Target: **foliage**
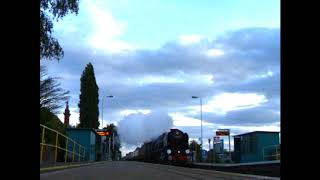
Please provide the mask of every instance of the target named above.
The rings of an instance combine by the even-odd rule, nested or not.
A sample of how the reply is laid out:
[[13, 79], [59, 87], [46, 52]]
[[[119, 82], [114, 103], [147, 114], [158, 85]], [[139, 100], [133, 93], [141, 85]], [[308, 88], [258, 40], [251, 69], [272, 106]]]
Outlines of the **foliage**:
[[44, 66], [40, 66], [40, 109], [43, 108], [49, 109], [48, 110], [53, 113], [57, 113], [55, 112], [64, 105], [62, 104], [69, 99], [69, 95], [68, 97], [69, 91], [64, 90], [59, 86], [61, 85], [57, 80], [59, 79], [55, 77], [48, 77], [46, 71], [47, 71], [45, 67]]
[[190, 150], [193, 151], [197, 152], [196, 153], [196, 159], [199, 160], [200, 158], [200, 145], [194, 140], [191, 141], [189, 147], [190, 145]]
[[[110, 132], [112, 133], [110, 134], [111, 140], [111, 144], [112, 144], [114, 140], [114, 149], [111, 148], [112, 152], [112, 157], [113, 155], [112, 159], [115, 159], [116, 152], [120, 154], [121, 152], [120, 150], [121, 146], [118, 133], [117, 126], [116, 126], [112, 123], [108, 125], [106, 125], [108, 126], [102, 129], [106, 129]], [[114, 139], [112, 139], [113, 135], [114, 133]]]
[[[59, 132], [63, 134], [65, 134], [65, 126], [56, 115], [51, 112], [46, 108], [41, 108], [40, 111], [40, 124], [44, 125]], [[45, 143], [54, 145], [56, 142], [56, 133], [46, 129], [44, 139]], [[59, 134], [58, 141], [59, 146], [64, 147], [65, 145], [65, 138], [63, 138]], [[40, 131], [40, 136], [41, 134], [42, 136], [42, 131]], [[40, 143], [41, 141], [41, 136], [40, 137]], [[41, 127], [40, 129], [42, 129]]]
[[58, 40], [53, 37], [52, 36], [53, 28], [53, 24], [52, 20], [58, 20], [63, 18], [66, 14], [70, 13], [74, 13], [78, 14], [79, 6], [78, 8], [79, 0], [40, 0], [40, 60], [43, 59], [56, 59], [58, 60], [63, 57], [64, 53], [58, 41]]
[[82, 74], [81, 78], [80, 97], [80, 101], [78, 105], [78, 106], [80, 110], [79, 116], [79, 120], [80, 122], [79, 127], [84, 128], [92, 128], [97, 129], [100, 125], [98, 117], [99, 115], [99, 110], [98, 106], [99, 102], [99, 96], [98, 91], [99, 89], [96, 83], [95, 75], [94, 73], [94, 69], [91, 63], [88, 63], [86, 67]]

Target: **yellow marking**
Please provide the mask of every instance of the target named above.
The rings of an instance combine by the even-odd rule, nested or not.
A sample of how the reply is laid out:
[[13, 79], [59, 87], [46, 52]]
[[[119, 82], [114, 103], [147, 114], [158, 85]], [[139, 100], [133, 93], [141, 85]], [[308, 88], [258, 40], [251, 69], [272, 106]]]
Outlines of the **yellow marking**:
[[93, 163], [80, 164], [72, 165], [57, 166], [42, 168], [40, 168], [40, 172], [48, 171], [52, 170], [56, 170], [69, 168], [73, 167], [88, 166], [88, 165], [101, 164], [105, 162], [95, 162]]

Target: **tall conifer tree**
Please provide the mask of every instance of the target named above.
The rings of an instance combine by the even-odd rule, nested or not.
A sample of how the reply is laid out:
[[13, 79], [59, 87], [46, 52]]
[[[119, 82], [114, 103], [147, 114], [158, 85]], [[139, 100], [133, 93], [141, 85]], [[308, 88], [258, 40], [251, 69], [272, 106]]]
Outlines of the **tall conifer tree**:
[[94, 69], [91, 63], [88, 63], [86, 67], [82, 74], [81, 78], [80, 97], [80, 101], [78, 105], [80, 113], [79, 114], [79, 120], [80, 122], [79, 127], [84, 128], [93, 128], [97, 129], [99, 126], [99, 122], [98, 118], [99, 114], [99, 110], [98, 106], [99, 102], [99, 96], [98, 91], [99, 89], [96, 83], [96, 81], [94, 73]]

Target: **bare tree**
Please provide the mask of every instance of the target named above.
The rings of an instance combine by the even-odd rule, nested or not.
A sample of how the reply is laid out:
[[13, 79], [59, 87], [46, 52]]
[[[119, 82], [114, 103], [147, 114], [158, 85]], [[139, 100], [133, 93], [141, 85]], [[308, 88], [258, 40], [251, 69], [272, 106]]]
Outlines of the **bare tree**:
[[40, 109], [45, 108], [49, 110], [49, 111], [53, 113], [57, 113], [57, 110], [63, 106], [64, 102], [68, 100], [69, 96], [68, 97], [69, 91], [64, 90], [59, 86], [62, 84], [57, 81], [60, 78], [55, 77], [50, 77], [47, 75], [47, 71], [45, 67], [44, 66], [40, 66]]

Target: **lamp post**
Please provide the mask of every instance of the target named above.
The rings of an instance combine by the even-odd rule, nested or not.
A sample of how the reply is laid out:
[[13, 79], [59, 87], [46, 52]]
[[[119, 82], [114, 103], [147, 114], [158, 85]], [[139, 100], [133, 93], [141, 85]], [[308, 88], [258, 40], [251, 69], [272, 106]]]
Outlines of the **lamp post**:
[[[102, 98], [102, 110], [101, 119], [102, 117], [101, 129], [103, 129], [103, 109], [104, 95]], [[109, 156], [108, 159], [110, 159], [110, 136], [109, 139], [109, 143], [108, 156]], [[113, 98], [113, 96], [111, 95], [105, 97], [109, 98]], [[106, 150], [106, 148], [103, 149]], [[105, 154], [105, 152], [102, 153]]]
[[191, 97], [194, 98], [199, 98], [200, 100], [200, 106], [201, 120], [201, 138], [200, 153], [200, 162], [202, 162], [202, 148], [203, 144], [202, 139], [202, 98], [201, 97], [193, 96]]
[[[101, 129], [103, 129], [103, 107], [104, 97], [103, 95], [102, 102], [102, 112], [101, 116], [102, 120], [102, 124]], [[113, 98], [113, 96], [111, 95], [105, 97], [109, 98]]]

